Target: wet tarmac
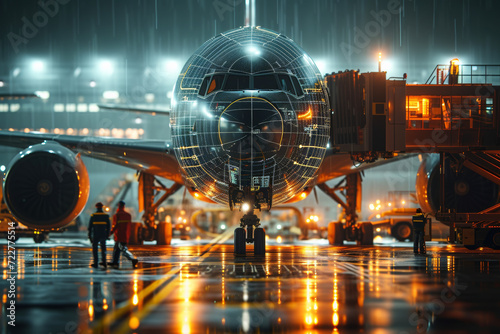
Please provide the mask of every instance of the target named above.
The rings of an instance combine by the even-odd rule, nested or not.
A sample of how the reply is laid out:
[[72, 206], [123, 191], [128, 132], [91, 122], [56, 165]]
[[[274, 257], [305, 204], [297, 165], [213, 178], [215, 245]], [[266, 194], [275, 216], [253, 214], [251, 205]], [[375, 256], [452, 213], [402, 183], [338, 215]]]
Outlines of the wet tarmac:
[[[172, 246], [156, 246], [150, 245], [131, 247], [132, 252], [142, 261], [136, 270], [124, 257], [120, 269], [90, 268], [91, 254], [88, 240], [57, 241], [36, 245], [21, 241], [16, 244], [15, 307], [15, 327], [9, 326], [10, 284], [6, 241], [2, 241], [3, 264], [1, 333], [183, 333], [425, 333], [500, 333], [500, 252], [488, 249], [469, 251], [462, 247], [430, 243], [427, 255], [414, 256], [410, 243], [384, 243], [369, 247], [352, 245], [337, 247], [329, 246], [325, 240], [296, 241], [292, 244], [279, 244], [270, 240], [266, 257], [254, 257], [249, 244], [247, 257], [233, 256], [232, 236], [228, 234], [215, 240], [176, 241]], [[113, 251], [109, 242], [108, 259]]]

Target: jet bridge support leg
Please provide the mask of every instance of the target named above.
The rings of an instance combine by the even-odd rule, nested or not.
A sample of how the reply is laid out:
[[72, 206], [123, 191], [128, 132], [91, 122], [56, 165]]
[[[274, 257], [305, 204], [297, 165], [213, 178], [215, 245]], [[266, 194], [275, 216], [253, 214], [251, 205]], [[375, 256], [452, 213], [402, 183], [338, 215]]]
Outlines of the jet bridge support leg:
[[[159, 206], [167, 199], [182, 187], [182, 184], [176, 183], [169, 187], [167, 187], [152, 175], [144, 172], [140, 172], [139, 177], [139, 212], [144, 211], [142, 218], [143, 223], [134, 223], [132, 227], [130, 239], [132, 244], [142, 244], [143, 241], [151, 241], [156, 240], [158, 245], [170, 245], [172, 237], [172, 226], [171, 222], [159, 222], [156, 225], [155, 217]], [[155, 203], [155, 197], [162, 192], [163, 193]]]
[[[343, 244], [343, 240], [354, 241], [361, 245], [373, 245], [373, 225], [370, 223], [357, 223], [358, 217], [357, 213], [361, 206], [361, 199], [362, 189], [361, 184], [362, 178], [359, 172], [348, 175], [334, 187], [328, 187], [325, 183], [317, 185], [321, 190], [336, 202], [343, 208], [344, 218], [345, 222], [331, 222], [328, 227], [328, 235], [329, 243], [333, 245], [339, 245]], [[344, 196], [344, 200], [335, 192], [339, 192]]]

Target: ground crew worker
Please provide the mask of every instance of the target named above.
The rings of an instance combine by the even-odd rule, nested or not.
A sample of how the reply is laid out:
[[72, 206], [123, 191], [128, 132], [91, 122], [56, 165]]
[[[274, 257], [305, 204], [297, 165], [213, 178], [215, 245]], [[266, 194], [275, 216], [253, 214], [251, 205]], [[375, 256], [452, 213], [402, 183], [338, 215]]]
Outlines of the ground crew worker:
[[420, 208], [418, 208], [415, 215], [412, 217], [412, 221], [414, 230], [414, 254], [419, 254], [419, 247], [420, 249], [420, 254], [426, 254], [426, 248], [424, 236], [425, 236], [425, 229], [424, 231], [426, 221], [425, 217]]
[[138, 261], [128, 249], [127, 244], [129, 240], [130, 235], [131, 221], [131, 215], [125, 211], [125, 203], [120, 200], [116, 214], [113, 217], [113, 225], [111, 231], [114, 235], [115, 244], [113, 252], [113, 261], [111, 265], [116, 268], [119, 267], [120, 253], [123, 253], [125, 257], [131, 261], [134, 268], [137, 266]]
[[96, 207], [96, 212], [91, 215], [88, 228], [88, 236], [92, 244], [93, 250], [93, 254], [94, 262], [91, 267], [97, 268], [99, 263], [98, 258], [98, 243], [101, 247], [102, 261], [100, 264], [107, 268], [106, 255], [106, 240], [108, 239], [110, 231], [110, 224], [109, 215], [103, 212], [103, 204], [99, 202], [95, 205]]

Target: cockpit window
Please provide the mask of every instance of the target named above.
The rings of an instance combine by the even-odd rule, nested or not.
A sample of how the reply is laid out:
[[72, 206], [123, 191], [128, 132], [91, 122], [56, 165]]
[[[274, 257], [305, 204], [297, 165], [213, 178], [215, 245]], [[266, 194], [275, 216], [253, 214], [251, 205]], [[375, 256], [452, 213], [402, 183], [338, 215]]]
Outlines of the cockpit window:
[[298, 80], [295, 76], [283, 73], [279, 74], [272, 73], [250, 76], [252, 75], [229, 73], [231, 74], [216, 74], [206, 76], [202, 82], [198, 93], [201, 97], [221, 90], [228, 91], [255, 89], [256, 90], [279, 90], [301, 97], [304, 93]]
[[276, 80], [276, 77], [272, 74], [268, 74], [266, 75], [260, 75], [254, 76], [254, 83], [253, 88], [257, 90], [278, 90], [280, 89]]
[[296, 93], [289, 75], [283, 74], [279, 74], [281, 75], [278, 75], [281, 86], [283, 91], [288, 92], [294, 95], [296, 95]]
[[205, 96], [206, 90], [209, 82], [211, 78], [212, 77], [208, 76], [206, 77], [205, 77], [200, 87], [199, 93], [198, 94], [202, 96]]
[[304, 95], [302, 88], [298, 80], [295, 76], [291, 76], [292, 81], [295, 87], [296, 93], [297, 96], [301, 96]]
[[224, 90], [245, 90], [250, 89], [250, 77], [246, 75], [243, 75], [229, 74], [226, 80], [226, 82], [224, 86]]
[[218, 74], [220, 75], [214, 75], [211, 80], [207, 91], [207, 94], [209, 94], [216, 91], [221, 90], [224, 79], [224, 75], [222, 74]]

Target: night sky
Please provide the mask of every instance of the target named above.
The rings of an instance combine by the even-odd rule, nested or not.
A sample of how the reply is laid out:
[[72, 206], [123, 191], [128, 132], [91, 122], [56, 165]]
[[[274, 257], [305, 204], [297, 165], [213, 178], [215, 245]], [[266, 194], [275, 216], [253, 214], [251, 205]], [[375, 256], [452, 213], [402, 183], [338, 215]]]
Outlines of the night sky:
[[[389, 1], [333, 0], [257, 0], [257, 25], [280, 32], [293, 39], [311, 55], [324, 73], [348, 69], [377, 70], [377, 55], [380, 50], [384, 55], [384, 68], [391, 76], [408, 72], [410, 81], [424, 81], [437, 63], [446, 63], [455, 56], [469, 64], [500, 64], [499, 21], [500, 1], [488, 0], [393, 0]], [[243, 0], [187, 0], [181, 1], [159, 0], [59, 0], [59, 8], [53, 17], [40, 15], [41, 7], [36, 0], [3, 0], [0, 5], [0, 20], [1, 50], [0, 77], [8, 76], [9, 71], [34, 57], [49, 59], [50, 66], [85, 67], [98, 57], [109, 57], [113, 59], [126, 59], [128, 63], [138, 66], [155, 66], [162, 58], [177, 58], [183, 61], [205, 41], [213, 35], [243, 25], [245, 5]], [[38, 31], [25, 39], [22, 31], [26, 21], [34, 24], [34, 15], [39, 21]], [[50, 4], [55, 0], [41, 0]]]

